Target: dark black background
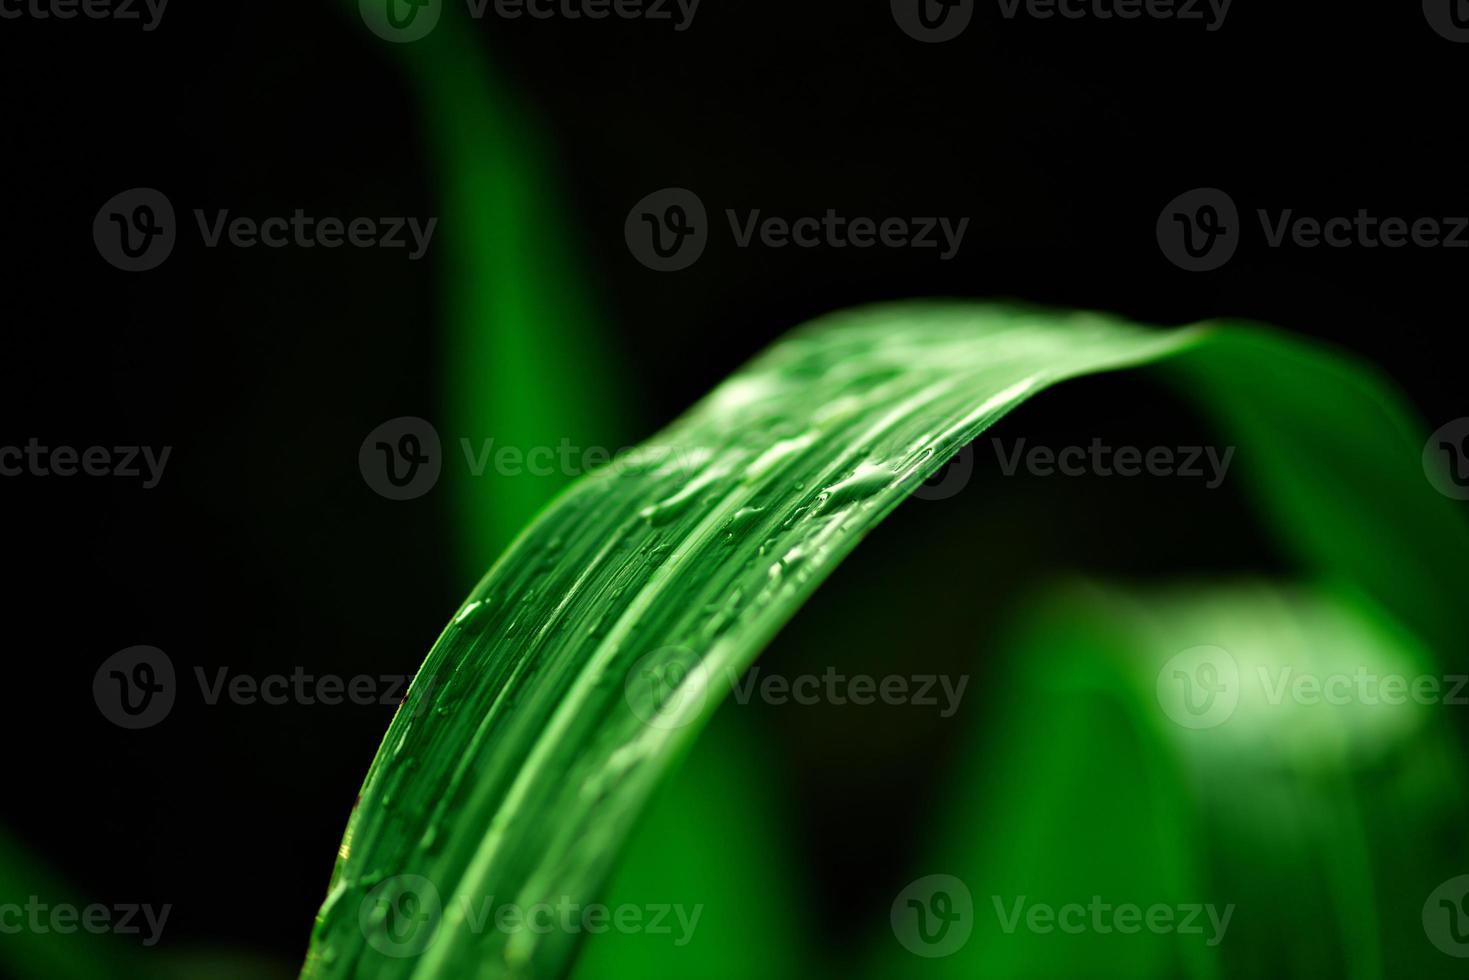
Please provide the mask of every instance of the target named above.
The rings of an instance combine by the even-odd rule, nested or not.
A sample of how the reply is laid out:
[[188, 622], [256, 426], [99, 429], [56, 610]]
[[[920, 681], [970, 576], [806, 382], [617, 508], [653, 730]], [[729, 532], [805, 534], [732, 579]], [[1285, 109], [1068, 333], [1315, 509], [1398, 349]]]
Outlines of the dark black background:
[[[93, 671], [111, 652], [141, 642], [163, 647], [179, 665], [259, 672], [411, 673], [472, 582], [440, 559], [454, 540], [444, 499], [390, 504], [362, 485], [355, 450], [373, 424], [403, 414], [435, 415], [442, 348], [437, 265], [370, 251], [205, 251], [187, 237], [161, 270], [128, 276], [98, 258], [89, 229], [101, 202], [129, 186], [160, 187], [180, 207], [230, 208], [241, 214], [437, 214], [435, 169], [399, 59], [346, 5], [174, 3], [155, 33], [114, 22], [0, 20], [0, 254], [3, 258], [0, 444], [172, 444], [170, 471], [157, 491], [105, 480], [2, 479], [9, 676], [4, 826], [90, 898], [175, 904], [167, 944], [236, 946], [299, 963], [347, 813], [392, 709], [182, 705], [156, 730], [122, 733], [99, 716], [89, 694]], [[1435, 35], [1414, 2], [1369, 9], [1236, 1], [1218, 33], [1198, 23], [1006, 21], [986, 2], [959, 40], [924, 46], [897, 30], [886, 3], [704, 3], [689, 31], [641, 21], [483, 21], [473, 31], [552, 152], [576, 253], [565, 257], [615, 329], [618, 364], [636, 394], [635, 430], [579, 434], [615, 445], [647, 434], [788, 328], [832, 308], [908, 296], [1001, 297], [1110, 310], [1165, 325], [1224, 315], [1257, 318], [1343, 345], [1382, 365], [1434, 426], [1464, 413], [1459, 342], [1463, 250], [1266, 249], [1257, 226], [1225, 269], [1192, 275], [1167, 263], [1153, 238], [1158, 212], [1177, 194], [1200, 185], [1225, 188], [1242, 209], [1414, 217], [1464, 214], [1461, 94], [1469, 50]], [[635, 263], [622, 242], [623, 217], [638, 198], [665, 185], [693, 188], [710, 207], [801, 214], [970, 216], [966, 243], [951, 263], [928, 252], [735, 248], [724, 234], [691, 270], [662, 276]], [[1029, 506], [1065, 510], [1038, 547], [1134, 571], [1154, 563], [1229, 567], [1271, 561], [1234, 500], [1222, 499], [1208, 528], [1187, 523], [1188, 491], [1160, 487], [1126, 503], [1074, 491]], [[913, 542], [942, 541], [951, 575], [930, 597], [953, 637], [975, 629], [974, 585], [1011, 538], [961, 548], [965, 532], [939, 534], [942, 521], [1013, 530], [1017, 512], [989, 519], [957, 500], [947, 516], [903, 511], [873, 546], [891, 559], [840, 574], [830, 590], [883, 591], [882, 576], [921, 563]], [[1149, 413], [1161, 394], [1105, 380], [1028, 416], [1041, 431], [1189, 433], [1187, 416]], [[1161, 514], [1177, 532], [1171, 553], [1142, 559], [1127, 534], [1100, 534], [1103, 502], [1114, 525]], [[805, 818], [826, 881], [843, 882], [842, 839], [816, 805]], [[787, 643], [811, 633], [819, 607], [797, 622]], [[863, 790], [880, 811], [883, 777]], [[1093, 398], [1084, 421], [1066, 412]], [[903, 638], [874, 635], [874, 652]]]

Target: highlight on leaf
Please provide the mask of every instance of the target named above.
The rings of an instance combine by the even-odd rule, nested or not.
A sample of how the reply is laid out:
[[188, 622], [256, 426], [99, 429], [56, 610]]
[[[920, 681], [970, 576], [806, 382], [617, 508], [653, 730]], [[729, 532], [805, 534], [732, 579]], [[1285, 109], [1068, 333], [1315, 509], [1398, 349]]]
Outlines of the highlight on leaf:
[[[1465, 584], [1466, 529], [1460, 517], [1426, 487], [1417, 468], [1421, 439], [1390, 388], [1337, 355], [1263, 328], [1222, 324], [1159, 332], [1100, 315], [974, 304], [908, 303], [832, 315], [779, 341], [629, 458], [574, 483], [523, 533], [477, 587], [435, 645], [368, 774], [313, 939], [304, 975], [318, 977], [554, 976], [567, 972], [584, 937], [577, 930], [488, 928], [478, 910], [488, 895], [523, 910], [590, 901], [602, 891], [642, 810], [740, 673], [859, 541], [956, 452], [1026, 399], [1070, 377], [1154, 363], [1255, 455], [1251, 470], [1262, 513], [1294, 553], [1303, 579], [1360, 594], [1398, 625], [1423, 664], [1441, 662], [1453, 633], [1453, 602]], [[1384, 533], [1352, 536], [1353, 523], [1366, 520]]]

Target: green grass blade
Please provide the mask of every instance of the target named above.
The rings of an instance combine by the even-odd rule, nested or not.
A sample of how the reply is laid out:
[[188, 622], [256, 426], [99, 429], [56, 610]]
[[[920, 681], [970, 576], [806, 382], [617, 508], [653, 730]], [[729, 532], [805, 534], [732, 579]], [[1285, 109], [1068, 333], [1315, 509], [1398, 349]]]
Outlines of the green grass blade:
[[[452, 427], [443, 431], [447, 483], [455, 498], [456, 556], [467, 575], [476, 576], [571, 478], [569, 472], [535, 463], [513, 480], [473, 475], [467, 456], [473, 454], [478, 466], [488, 439], [495, 450], [558, 447], [564, 438], [579, 446], [620, 445], [627, 434], [624, 376], [577, 262], [578, 249], [542, 133], [510, 96], [509, 87], [487, 64], [468, 19], [446, 17], [427, 38], [389, 49], [399, 56], [422, 106], [423, 136], [433, 163], [440, 219], [434, 247], [443, 287], [444, 416]], [[402, 324], [405, 336], [420, 338], [429, 324]], [[352, 21], [360, 21], [356, 0], [343, 5]]]
[[803, 857], [790, 838], [790, 814], [777, 798], [767, 765], [773, 752], [754, 723], [741, 713], [724, 710], [701, 735], [688, 758], [655, 796], [628, 842], [602, 903], [610, 909], [654, 910], [674, 903], [685, 915], [663, 915], [670, 932], [609, 930], [589, 938], [576, 963], [573, 980], [690, 980], [734, 980], [814, 976], [810, 939], [818, 931], [804, 899]]
[[1426, 434], [1395, 389], [1375, 371], [1326, 349], [1253, 324], [1217, 324], [1209, 343], [1166, 365], [1183, 391], [1216, 416], [1222, 429], [1249, 454], [1239, 473], [1254, 486], [1256, 500], [1280, 539], [1293, 547], [1304, 571], [1366, 592], [1441, 653], [1461, 649], [1463, 596], [1469, 593], [1469, 532], [1459, 504], [1429, 489], [1420, 461]]
[[[975, 912], [967, 942], [944, 958], [923, 961], [884, 936], [873, 958], [872, 977], [1042, 976], [1166, 978], [1318, 974], [1355, 978], [1458, 976], [1456, 964], [1427, 943], [1418, 916], [1426, 896], [1469, 857], [1460, 829], [1466, 819], [1462, 765], [1444, 706], [1366, 696], [1333, 703], [1279, 695], [1281, 679], [1342, 676], [1415, 677], [1431, 674], [1433, 659], [1411, 634], [1358, 595], [1244, 582], [1221, 587], [1177, 586], [1161, 592], [1082, 587], [1059, 592], [1025, 615], [1003, 684], [978, 716], [986, 721], [928, 838], [935, 842], [920, 873], [954, 874], [971, 890]], [[1004, 924], [1021, 899], [1029, 906], [1089, 905], [1095, 896], [1111, 907], [1212, 905], [1229, 924], [1188, 933], [1140, 928], [1124, 936], [1104, 909], [1102, 928], [1067, 929]], [[1200, 645], [1226, 651], [1238, 669], [1234, 698], [1214, 716], [1193, 718], [1162, 697], [1178, 655]]]
[[909, 304], [836, 315], [791, 335], [747, 366], [634, 456], [575, 484], [523, 535], [483, 580], [431, 652], [366, 779], [314, 937], [305, 975], [319, 977], [555, 976], [566, 970], [579, 937], [572, 929], [500, 930], [477, 917], [487, 897], [520, 907], [593, 898], [650, 792], [738, 674], [860, 539], [957, 450], [1027, 397], [1067, 377], [1139, 364], [1189, 351], [1202, 358], [1217, 332], [1198, 328], [1164, 333], [1101, 316], [967, 305]]
[[[53, 930], [19, 927], [12, 920], [6, 924], [0, 947], [0, 974], [21, 977], [48, 977], [57, 980], [85, 980], [99, 976], [110, 975], [130, 980], [145, 975], [143, 960], [137, 949], [111, 935], [99, 935], [79, 929], [74, 934], [62, 935]], [[57, 873], [34, 856], [35, 852], [10, 836], [8, 831], [0, 830], [0, 905], [13, 906], [23, 910], [33, 897], [51, 905], [67, 905], [80, 909], [90, 903], [78, 899], [76, 890]]]

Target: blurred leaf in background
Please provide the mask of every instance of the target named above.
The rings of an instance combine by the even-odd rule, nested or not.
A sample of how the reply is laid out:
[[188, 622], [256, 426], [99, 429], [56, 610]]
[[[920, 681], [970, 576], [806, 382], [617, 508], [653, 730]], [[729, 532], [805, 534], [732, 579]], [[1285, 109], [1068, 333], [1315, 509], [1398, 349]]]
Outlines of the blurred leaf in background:
[[[443, 351], [446, 414], [456, 431], [443, 434], [456, 498], [454, 551], [462, 573], [476, 579], [556, 492], [578, 475], [580, 453], [568, 467], [562, 446], [618, 448], [629, 436], [628, 392], [614, 339], [584, 284], [589, 280], [577, 259], [576, 220], [555, 179], [552, 153], [481, 51], [473, 34], [451, 17], [426, 38], [402, 47], [402, 58], [421, 101], [426, 138], [437, 166], [442, 214], [444, 324], [438, 332]], [[427, 318], [423, 327], [426, 342], [436, 331]], [[510, 452], [500, 474], [500, 452]]]
[[935, 842], [925, 869], [958, 878], [972, 894], [974, 916], [967, 944], [941, 959], [925, 960], [881, 942], [874, 975], [934, 976], [1217, 977], [1326, 975], [1359, 978], [1458, 975], [1459, 965], [1431, 945], [1420, 918], [1424, 900], [1466, 859], [1462, 759], [1443, 705], [1350, 692], [1360, 679], [1432, 677], [1435, 661], [1409, 632], [1361, 597], [1257, 582], [1215, 586], [1199, 583], [1156, 593], [1082, 586], [1060, 590], [1028, 611], [1017, 631], [1002, 693], [986, 705], [984, 723], [957, 774], [947, 806], [934, 815]]
[[[628, 976], [657, 980], [744, 980], [751, 977], [800, 977], [816, 975], [816, 926], [811, 917], [812, 899], [805, 878], [807, 870], [790, 832], [792, 815], [769, 774], [769, 761], [776, 747], [743, 715], [723, 711], [694, 745], [690, 757], [660, 791], [630, 839], [623, 863], [601, 902], [613, 910], [626, 907], [645, 909], [674, 904], [689, 914], [668, 916], [672, 933], [610, 931], [589, 937], [572, 975], [579, 980], [614, 980]], [[682, 930], [680, 918], [692, 925]]]

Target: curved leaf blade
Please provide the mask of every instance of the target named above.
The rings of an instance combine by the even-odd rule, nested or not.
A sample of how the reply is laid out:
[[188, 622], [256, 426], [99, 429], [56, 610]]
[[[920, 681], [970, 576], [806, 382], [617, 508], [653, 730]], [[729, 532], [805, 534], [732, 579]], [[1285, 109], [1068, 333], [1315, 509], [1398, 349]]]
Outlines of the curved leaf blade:
[[550, 976], [565, 970], [578, 938], [574, 929], [497, 929], [486, 920], [485, 899], [525, 908], [589, 898], [601, 884], [634, 819], [670, 762], [712, 712], [720, 694], [859, 540], [954, 453], [1025, 398], [1067, 377], [1144, 363], [1192, 350], [1198, 358], [1229, 332], [1199, 328], [1159, 333], [1103, 316], [949, 304], [911, 304], [838, 314], [791, 335], [744, 368], [638, 453], [572, 486], [516, 543], [484, 579], [435, 646], [367, 777], [316, 932], [305, 975], [372, 977]]

